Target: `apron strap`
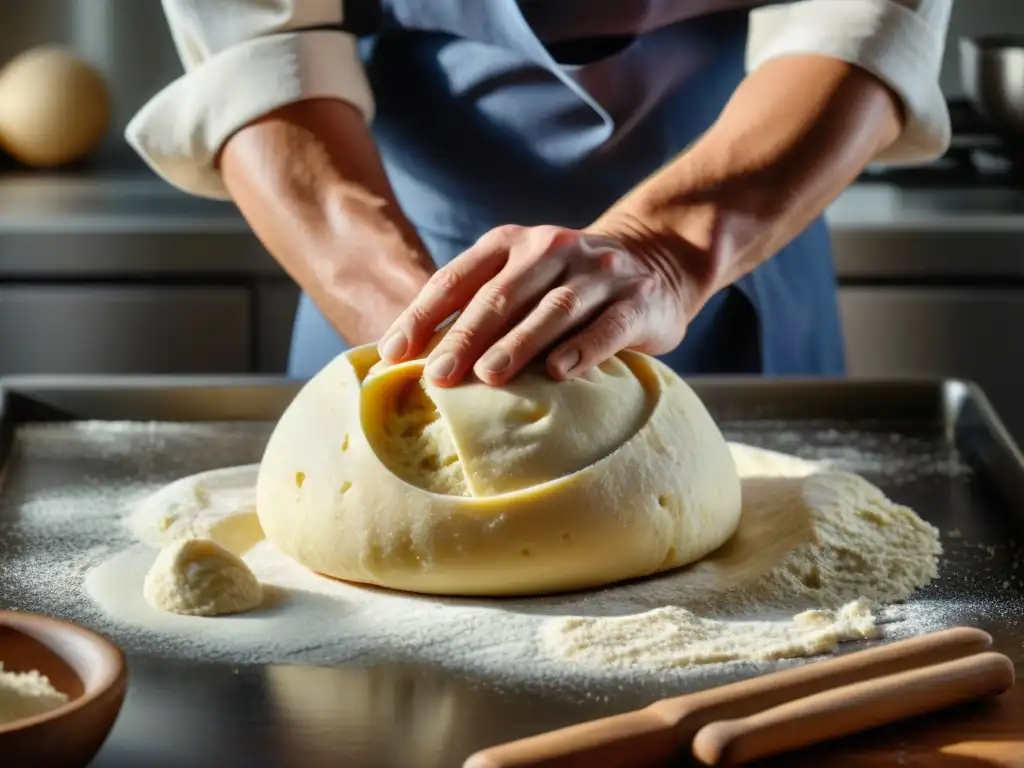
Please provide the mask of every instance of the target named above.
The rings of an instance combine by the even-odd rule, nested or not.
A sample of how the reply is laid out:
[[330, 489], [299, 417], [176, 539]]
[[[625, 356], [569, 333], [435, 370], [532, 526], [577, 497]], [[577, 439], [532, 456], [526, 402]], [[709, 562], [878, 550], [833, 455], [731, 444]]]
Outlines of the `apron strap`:
[[343, 11], [342, 15], [343, 21], [340, 26], [341, 30], [359, 37], [375, 35], [383, 30], [385, 14], [381, 0], [340, 0]]

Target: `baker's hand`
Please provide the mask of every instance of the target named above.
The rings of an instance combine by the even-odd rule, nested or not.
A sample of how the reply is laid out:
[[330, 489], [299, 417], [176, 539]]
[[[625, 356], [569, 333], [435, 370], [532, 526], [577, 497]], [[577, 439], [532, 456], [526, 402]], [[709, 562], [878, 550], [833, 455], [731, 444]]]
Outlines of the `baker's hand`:
[[381, 340], [380, 353], [387, 362], [399, 362], [420, 354], [438, 326], [455, 312], [462, 311], [438, 346], [431, 352], [424, 372], [427, 379], [440, 386], [456, 385], [471, 369], [486, 384], [505, 384], [532, 359], [549, 350], [546, 360], [549, 375], [559, 380], [577, 377], [626, 348], [658, 355], [672, 350], [681, 342], [698, 293], [680, 257], [653, 244], [653, 238], [615, 233], [582, 231], [549, 226], [530, 227], [502, 226], [487, 233], [474, 245], [436, 273]]

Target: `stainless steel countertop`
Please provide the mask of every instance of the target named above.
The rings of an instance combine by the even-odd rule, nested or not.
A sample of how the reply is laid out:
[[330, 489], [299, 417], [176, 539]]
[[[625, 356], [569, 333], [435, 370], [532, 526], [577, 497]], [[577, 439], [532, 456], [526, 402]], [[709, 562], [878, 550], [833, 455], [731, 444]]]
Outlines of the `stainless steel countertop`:
[[[428, 662], [420, 654], [400, 658], [380, 648], [357, 658], [330, 658], [330, 666], [310, 667], [291, 655], [280, 655], [272, 665], [234, 664], [230, 655], [201, 662], [170, 640], [156, 644], [134, 628], [107, 626], [75, 583], [60, 600], [20, 565], [55, 551], [72, 552], [90, 545], [71, 536], [19, 535], [19, 513], [41, 495], [75, 494], [83, 483], [113, 487], [126, 483], [160, 485], [202, 469], [257, 461], [262, 443], [255, 437], [276, 420], [300, 384], [200, 378], [19, 377], [1, 382], [9, 397], [0, 404], [0, 428], [44, 420], [125, 420], [149, 423], [144, 448], [126, 439], [111, 447], [95, 432], [79, 431], [73, 443], [49, 440], [50, 451], [16, 450], [0, 441], [0, 466], [6, 473], [0, 499], [0, 558], [11, 565], [0, 584], [0, 606], [51, 614], [103, 629], [129, 656], [129, 689], [123, 712], [94, 764], [95, 768], [202, 766], [261, 768], [348, 766], [391, 768], [456, 766], [475, 749], [600, 716], [617, 714], [661, 698], [749, 677], [759, 668], [741, 664], [714, 665], [698, 676], [663, 674], [600, 682], [568, 674], [555, 685]], [[993, 634], [996, 649], [1009, 655], [1024, 673], [1024, 628], [1017, 619], [1024, 609], [1024, 549], [1024, 476], [1020, 456], [979, 391], [958, 381], [875, 382], [695, 379], [693, 385], [730, 439], [815, 459], [831, 459], [844, 469], [860, 472], [897, 500], [917, 510], [943, 532], [960, 531], [959, 536], [946, 536], [939, 580], [913, 595], [903, 609], [913, 617], [916, 603], [933, 621], [906, 627], [907, 633], [956, 625], [977, 626]], [[165, 422], [225, 420], [214, 442], [207, 432], [176, 432]], [[889, 637], [902, 635], [898, 618], [885, 626]], [[860, 649], [863, 643], [849, 643], [839, 653]], [[975, 471], [962, 472], [961, 459]]]
[[234, 204], [186, 195], [157, 178], [139, 174], [90, 178], [77, 176], [62, 177], [58, 175], [16, 176], [0, 179], [0, 233], [48, 233], [58, 231], [81, 233], [101, 232], [115, 234], [134, 232], [202, 231], [208, 233], [245, 234], [249, 230]]
[[208, 275], [257, 277], [261, 276], [284, 277], [282, 269], [258, 242], [233, 204], [193, 197], [176, 190], [145, 169], [128, 169], [105, 173], [14, 173], [0, 174], [0, 277], [21, 279], [87, 277], [152, 278]]
[[1024, 191], [1008, 188], [941, 187], [910, 189], [884, 183], [860, 182], [850, 187], [828, 209], [827, 216], [833, 232], [880, 231], [902, 231], [1004, 233], [1024, 234]]
[[[174, 189], [145, 168], [130, 165], [103, 173], [36, 174], [11, 172], [0, 176], [0, 277], [87, 273], [90, 277], [108, 274], [168, 275], [217, 273], [284, 276], [278, 266], [259, 244], [232, 203], [194, 198]], [[879, 183], [856, 183], [827, 210], [841, 279], [902, 277], [985, 278], [1024, 276], [1024, 191], [1005, 188], [952, 188], [906, 189]]]
[[857, 183], [842, 194], [827, 211], [834, 247], [837, 271], [842, 281], [902, 279], [965, 283], [1021, 279], [1024, 272], [1024, 191], [1008, 188], [943, 187], [910, 189], [882, 183]]

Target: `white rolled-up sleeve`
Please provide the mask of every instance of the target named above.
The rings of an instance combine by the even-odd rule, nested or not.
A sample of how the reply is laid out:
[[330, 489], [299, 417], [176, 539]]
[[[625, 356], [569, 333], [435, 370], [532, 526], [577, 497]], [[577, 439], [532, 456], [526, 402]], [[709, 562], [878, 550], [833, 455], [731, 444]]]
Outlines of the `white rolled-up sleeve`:
[[801, 0], [794, 2], [763, 7], [752, 12], [747, 53], [747, 69], [752, 70], [770, 60], [787, 55], [816, 54], [843, 60], [869, 71], [889, 86], [902, 101], [905, 115], [904, 129], [897, 140], [876, 158], [876, 162], [894, 164], [913, 164], [926, 162], [942, 155], [949, 146], [951, 135], [948, 107], [940, 86], [939, 78], [953, 0]]
[[338, 98], [359, 108], [367, 121], [373, 119], [373, 97], [352, 35], [339, 31], [343, 3], [338, 0], [162, 0], [175, 45], [186, 73], [152, 97], [129, 122], [125, 132], [127, 141], [159, 176], [186, 192], [218, 200], [230, 197], [214, 164], [221, 147], [238, 129], [284, 105], [312, 98]]

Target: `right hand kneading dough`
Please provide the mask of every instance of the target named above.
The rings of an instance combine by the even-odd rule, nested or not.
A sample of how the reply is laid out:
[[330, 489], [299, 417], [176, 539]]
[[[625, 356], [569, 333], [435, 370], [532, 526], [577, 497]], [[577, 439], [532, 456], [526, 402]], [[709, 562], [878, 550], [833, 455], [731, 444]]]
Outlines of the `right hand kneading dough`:
[[721, 546], [737, 529], [741, 503], [740, 483], [728, 445], [701, 401], [684, 381], [655, 358], [625, 351], [576, 381], [556, 382], [540, 371], [527, 372], [500, 389], [473, 380], [445, 390], [422, 380], [423, 359], [392, 365], [382, 364], [373, 346], [363, 346], [338, 357], [303, 387], [277, 424], [266, 449], [257, 480], [257, 510], [265, 535], [278, 549], [314, 571], [337, 578], [422, 593], [461, 595], [529, 595], [600, 586], [689, 564]]
[[216, 542], [206, 539], [184, 539], [171, 544], [158, 554], [144, 581], [143, 596], [150, 605], [162, 611], [193, 616], [214, 616], [246, 612], [259, 607], [263, 599], [262, 588], [252, 571], [241, 559]]

